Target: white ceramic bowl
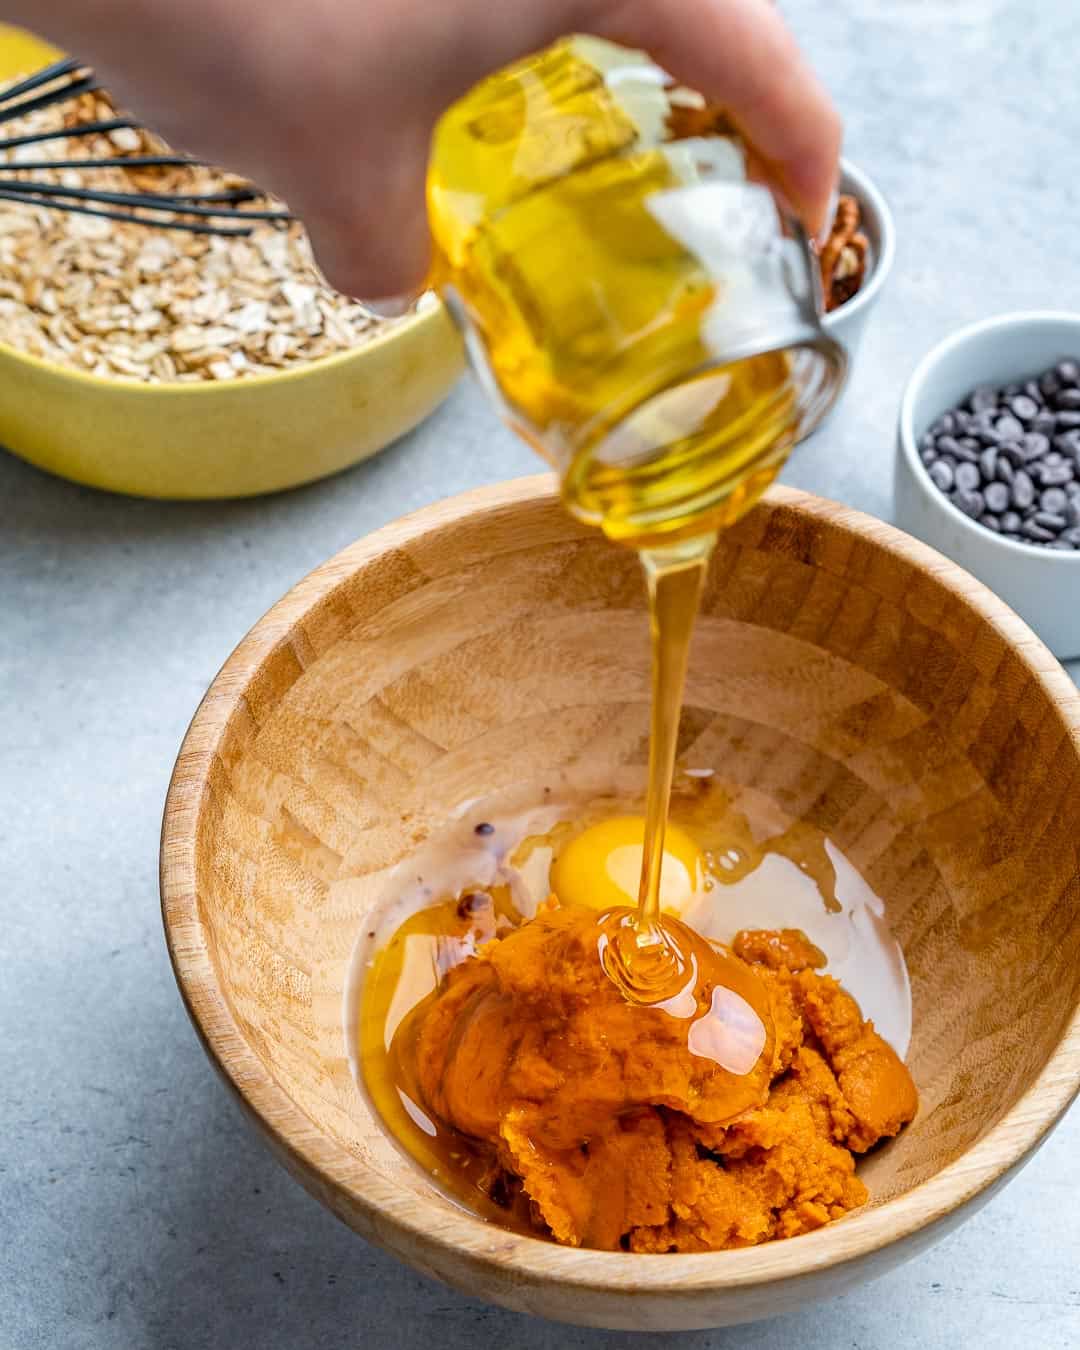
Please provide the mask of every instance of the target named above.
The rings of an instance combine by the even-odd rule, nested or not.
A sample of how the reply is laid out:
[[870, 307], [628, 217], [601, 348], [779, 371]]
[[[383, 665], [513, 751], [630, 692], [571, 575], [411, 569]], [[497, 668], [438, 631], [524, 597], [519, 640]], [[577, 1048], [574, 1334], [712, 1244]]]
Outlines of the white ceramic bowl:
[[893, 264], [895, 253], [895, 226], [891, 212], [884, 198], [871, 179], [849, 161], [842, 160], [839, 191], [855, 197], [860, 204], [862, 216], [861, 227], [869, 242], [869, 260], [867, 277], [854, 297], [824, 317], [823, 326], [827, 332], [847, 349], [850, 358], [853, 362], [860, 345], [871, 313], [878, 301]]
[[997, 536], [963, 514], [932, 483], [918, 453], [918, 441], [937, 417], [960, 402], [977, 384], [1003, 384], [1030, 378], [1067, 356], [1080, 357], [1080, 314], [1034, 311], [1002, 315], [965, 327], [935, 347], [920, 362], [909, 381], [901, 404], [894, 483], [896, 524], [952, 558], [1000, 595], [1035, 631], [1061, 660], [1080, 656], [1080, 553], [1051, 550]]

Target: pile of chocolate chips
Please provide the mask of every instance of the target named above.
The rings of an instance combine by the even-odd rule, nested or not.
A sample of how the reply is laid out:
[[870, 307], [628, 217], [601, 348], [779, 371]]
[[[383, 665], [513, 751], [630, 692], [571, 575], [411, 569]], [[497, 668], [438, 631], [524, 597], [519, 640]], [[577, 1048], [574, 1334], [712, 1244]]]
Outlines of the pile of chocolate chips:
[[920, 441], [920, 456], [934, 485], [960, 510], [986, 528], [1008, 538], [1060, 550], [1080, 549], [1080, 361], [1066, 358], [1036, 378], [1000, 387], [978, 386], [962, 404], [939, 417]]

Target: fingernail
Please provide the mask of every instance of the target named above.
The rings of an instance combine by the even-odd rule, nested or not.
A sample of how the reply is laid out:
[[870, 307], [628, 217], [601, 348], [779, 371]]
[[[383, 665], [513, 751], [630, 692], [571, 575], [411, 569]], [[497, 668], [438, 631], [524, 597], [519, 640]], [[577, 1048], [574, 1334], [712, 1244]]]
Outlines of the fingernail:
[[412, 295], [385, 297], [377, 300], [365, 299], [362, 303], [378, 317], [385, 319], [392, 319], [401, 317], [411, 309], [416, 300], [416, 296]]

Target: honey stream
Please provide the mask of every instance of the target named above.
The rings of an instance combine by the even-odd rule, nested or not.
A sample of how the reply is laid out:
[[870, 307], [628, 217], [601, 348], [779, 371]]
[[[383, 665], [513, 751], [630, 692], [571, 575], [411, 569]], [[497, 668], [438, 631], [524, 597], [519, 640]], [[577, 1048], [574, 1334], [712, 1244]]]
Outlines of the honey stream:
[[632, 924], [620, 923], [615, 940], [606, 949], [608, 974], [632, 1001], [648, 1004], [669, 1000], [685, 982], [689, 958], [662, 919], [660, 899], [664, 846], [677, 751], [679, 728], [690, 646], [708, 562], [717, 538], [709, 533], [669, 547], [642, 549], [641, 558], [647, 579], [652, 656], [651, 709], [645, 832], [637, 913]]
[[[671, 83], [641, 55], [588, 39], [572, 37], [487, 79], [445, 113], [435, 133], [427, 198], [434, 244], [432, 281], [463, 319], [475, 364], [512, 426], [559, 470], [564, 502], [573, 514], [641, 554], [648, 585], [653, 652], [652, 713], [646, 832], [638, 914], [620, 913], [605, 950], [608, 969], [630, 999], [652, 1005], [670, 996], [688, 962], [665, 930], [659, 904], [661, 864], [689, 645], [704, 577], [717, 532], [744, 514], [773, 480], [800, 430], [799, 384], [791, 353], [776, 349], [725, 363], [714, 325], [739, 296], [754, 304], [738, 255], [740, 231], [756, 231], [744, 153], [721, 118], [673, 98]], [[717, 229], [732, 236], [717, 256]]]

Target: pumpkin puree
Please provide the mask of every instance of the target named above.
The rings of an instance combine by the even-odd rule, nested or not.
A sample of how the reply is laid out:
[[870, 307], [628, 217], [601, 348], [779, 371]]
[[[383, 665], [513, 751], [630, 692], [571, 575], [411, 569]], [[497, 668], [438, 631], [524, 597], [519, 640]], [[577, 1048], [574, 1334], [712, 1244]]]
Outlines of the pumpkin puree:
[[455, 967], [398, 1031], [397, 1055], [406, 1056], [425, 1105], [443, 1123], [491, 1150], [492, 1188], [524, 1192], [534, 1226], [563, 1244], [640, 1252], [688, 1252], [746, 1246], [815, 1229], [864, 1203], [869, 1193], [855, 1173], [854, 1155], [897, 1133], [917, 1112], [917, 1093], [906, 1066], [835, 980], [817, 972], [825, 957], [797, 930], [743, 932], [710, 968], [743, 1011], [723, 1031], [732, 1041], [725, 1064], [756, 1034], [765, 1043], [749, 1071], [736, 1073], [688, 1047], [688, 1026], [709, 1013], [717, 985], [699, 981], [690, 1017], [627, 1002], [597, 960], [597, 913], [551, 901], [533, 920], [483, 945], [478, 954]]

